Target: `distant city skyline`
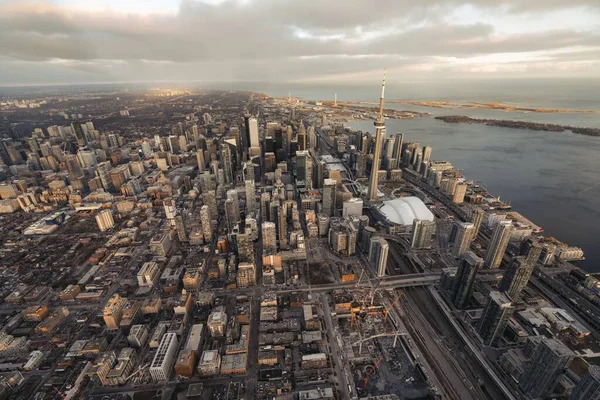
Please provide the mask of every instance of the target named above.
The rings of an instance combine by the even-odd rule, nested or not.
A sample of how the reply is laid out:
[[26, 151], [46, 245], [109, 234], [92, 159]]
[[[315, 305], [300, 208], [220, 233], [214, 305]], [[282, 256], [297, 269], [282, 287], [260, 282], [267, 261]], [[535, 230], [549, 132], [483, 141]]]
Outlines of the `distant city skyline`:
[[99, 0], [52, 0], [32, 1], [0, 0], [0, 85], [56, 84], [110, 82], [197, 81], [215, 82], [256, 81], [307, 83], [353, 83], [379, 80], [383, 67], [387, 67], [390, 84], [405, 79], [429, 79], [575, 77], [600, 78], [600, 3], [593, 0], [553, 1], [490, 1], [432, 0], [417, 2], [386, 0], [373, 3], [359, 0], [309, 1], [243, 0], [239, 1]]

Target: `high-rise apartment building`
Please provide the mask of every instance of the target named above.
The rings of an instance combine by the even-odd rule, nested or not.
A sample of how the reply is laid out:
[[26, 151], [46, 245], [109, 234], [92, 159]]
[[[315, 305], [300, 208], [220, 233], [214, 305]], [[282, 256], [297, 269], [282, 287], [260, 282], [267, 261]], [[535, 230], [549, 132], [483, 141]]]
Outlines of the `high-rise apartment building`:
[[100, 211], [95, 217], [98, 227], [99, 228], [101, 232], [103, 232], [113, 227], [115, 223], [112, 215], [112, 211], [108, 209], [107, 209]]
[[513, 260], [506, 269], [504, 273], [503, 278], [499, 286], [499, 290], [506, 293], [512, 300], [517, 300], [521, 292], [527, 284], [532, 274], [535, 265], [529, 265], [526, 261], [526, 257], [518, 257]]
[[531, 359], [527, 364], [527, 367], [523, 373], [520, 380], [520, 387], [530, 398], [537, 399], [546, 398], [554, 387], [557, 380], [566, 368], [573, 358], [575, 354], [564, 344], [560, 340], [553, 338], [541, 337], [541, 340], [533, 352]]
[[469, 214], [470, 220], [474, 225], [476, 234], [476, 236], [480, 229], [480, 228], [485, 216], [485, 211], [479, 207], [475, 207], [471, 209]]
[[427, 248], [431, 246], [431, 238], [434, 233], [436, 228], [435, 221], [421, 220], [415, 218], [413, 221], [413, 227], [411, 241], [411, 247], [414, 249], [420, 249]]
[[539, 260], [542, 253], [543, 247], [539, 241], [536, 238], [530, 237], [522, 244], [520, 250], [520, 254], [525, 257], [525, 263], [526, 263], [534, 268]]
[[455, 258], [461, 258], [469, 249], [471, 244], [475, 238], [475, 224], [468, 222], [455, 222], [453, 228], [456, 228], [456, 233], [453, 239], [453, 243], [452, 254]]
[[451, 299], [455, 307], [460, 309], [465, 307], [468, 303], [472, 295], [475, 281], [477, 273], [481, 268], [483, 264], [483, 260], [470, 251], [467, 251], [463, 256], [453, 281], [453, 285], [451, 295]]
[[457, 183], [453, 193], [452, 198], [453, 203], [457, 204], [461, 204], [464, 202], [465, 194], [466, 196], [467, 184], [465, 183]]
[[509, 243], [512, 229], [512, 222], [504, 220], [498, 222], [492, 233], [492, 237], [489, 244], [485, 257], [485, 266], [490, 269], [494, 269], [499, 267], [507, 247]]
[[596, 365], [591, 365], [588, 369], [587, 373], [584, 375], [574, 389], [569, 399], [572, 400], [600, 400], [600, 366]]
[[493, 346], [503, 334], [507, 323], [511, 316], [514, 310], [511, 300], [506, 294], [496, 291], [492, 291], [489, 296], [488, 301], [485, 307], [481, 318], [479, 322], [478, 329], [479, 334], [484, 344], [488, 346]]
[[377, 271], [378, 276], [383, 277], [386, 273], [387, 261], [389, 250], [389, 246], [388, 242], [384, 238], [375, 236], [370, 238], [369, 253], [369, 261], [373, 264]]

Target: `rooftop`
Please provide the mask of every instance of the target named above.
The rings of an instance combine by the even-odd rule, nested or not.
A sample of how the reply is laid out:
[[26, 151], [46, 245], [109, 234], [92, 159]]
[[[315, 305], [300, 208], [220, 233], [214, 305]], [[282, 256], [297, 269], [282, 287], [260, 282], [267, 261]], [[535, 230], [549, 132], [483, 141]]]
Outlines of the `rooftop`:
[[412, 225], [414, 219], [432, 221], [434, 220], [434, 216], [424, 203], [417, 197], [410, 196], [383, 201], [383, 206], [378, 210], [389, 220], [394, 223], [402, 225]]

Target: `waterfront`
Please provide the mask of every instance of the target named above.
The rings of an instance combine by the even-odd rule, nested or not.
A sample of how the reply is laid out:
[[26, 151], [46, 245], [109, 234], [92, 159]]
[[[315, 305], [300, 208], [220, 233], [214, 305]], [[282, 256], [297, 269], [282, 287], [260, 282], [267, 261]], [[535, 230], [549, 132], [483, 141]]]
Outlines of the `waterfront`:
[[[433, 158], [448, 160], [463, 171], [467, 178], [480, 182], [494, 194], [511, 203], [514, 209], [544, 228], [544, 234], [584, 249], [586, 260], [576, 264], [591, 272], [600, 272], [600, 249], [597, 238], [600, 226], [600, 138], [574, 134], [570, 132], [550, 132], [503, 128], [483, 125], [451, 124], [432, 118], [441, 115], [464, 115], [474, 118], [488, 118], [568, 125], [579, 127], [600, 127], [600, 80], [563, 79], [499, 80], [427, 82], [426, 81], [394, 83], [385, 88], [389, 100], [408, 100], [468, 102], [500, 102], [516, 106], [564, 109], [596, 110], [596, 113], [545, 113], [506, 111], [487, 109], [447, 109], [400, 104], [386, 104], [386, 108], [430, 113], [431, 117], [397, 120], [386, 119], [387, 133], [404, 133], [405, 140], [433, 146]], [[346, 85], [268, 85], [265, 91], [272, 96], [285, 96], [290, 89], [294, 95], [309, 99], [331, 99], [336, 92], [340, 101], [349, 100], [376, 101], [377, 95], [371, 87]], [[357, 121], [348, 126], [374, 133], [372, 121]]]
[[[402, 120], [386, 120], [387, 134], [404, 133], [405, 139], [433, 147], [433, 159], [448, 160], [458, 169], [462, 169], [466, 177], [481, 183], [494, 194], [511, 203], [514, 209], [544, 228], [544, 234], [583, 248], [587, 259], [579, 265], [591, 272], [600, 272], [600, 249], [597, 245], [597, 235], [600, 224], [600, 181], [597, 174], [600, 169], [600, 138], [564, 133], [545, 132], [503, 128], [482, 125], [450, 124], [428, 117]], [[351, 124], [352, 128], [373, 132], [372, 121], [360, 121]]]

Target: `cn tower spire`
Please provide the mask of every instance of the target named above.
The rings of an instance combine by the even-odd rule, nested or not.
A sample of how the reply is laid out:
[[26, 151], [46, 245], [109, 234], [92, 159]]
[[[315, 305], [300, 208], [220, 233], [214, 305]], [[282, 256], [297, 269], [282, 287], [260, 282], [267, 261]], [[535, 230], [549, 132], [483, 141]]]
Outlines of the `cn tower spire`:
[[377, 122], [382, 123], [384, 122], [383, 114], [384, 100], [385, 85], [386, 69], [384, 69], [383, 79], [382, 84], [380, 100], [379, 109], [379, 113]]
[[368, 200], [374, 202], [378, 200], [378, 174], [381, 155], [383, 137], [385, 134], [385, 122], [383, 114], [385, 85], [385, 76], [386, 70], [384, 70], [379, 108], [379, 112], [377, 120], [373, 123], [376, 129], [375, 140], [375, 150], [373, 155], [373, 159], [367, 197]]

